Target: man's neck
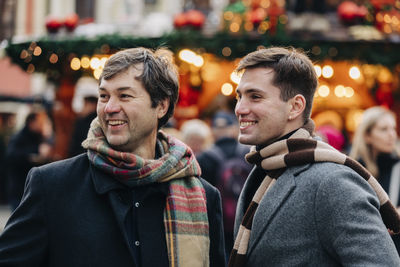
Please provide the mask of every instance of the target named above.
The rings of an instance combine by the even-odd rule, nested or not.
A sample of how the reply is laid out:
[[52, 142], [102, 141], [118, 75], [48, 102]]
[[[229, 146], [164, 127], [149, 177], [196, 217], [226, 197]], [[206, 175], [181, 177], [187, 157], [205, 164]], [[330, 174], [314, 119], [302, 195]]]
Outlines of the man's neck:
[[277, 139], [273, 141], [263, 145], [260, 145], [256, 146], [256, 150], [258, 151], [267, 146], [278, 141], [285, 140], [283, 139], [288, 139], [292, 134], [300, 128], [299, 126], [299, 128], [294, 130], [290, 132], [285, 134]]

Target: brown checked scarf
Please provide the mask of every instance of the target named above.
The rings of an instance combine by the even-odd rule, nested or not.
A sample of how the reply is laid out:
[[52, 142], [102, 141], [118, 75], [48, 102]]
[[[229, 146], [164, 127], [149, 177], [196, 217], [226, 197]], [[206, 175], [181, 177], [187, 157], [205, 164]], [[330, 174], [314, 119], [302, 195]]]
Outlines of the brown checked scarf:
[[380, 204], [380, 213], [383, 221], [387, 228], [396, 234], [400, 233], [400, 216], [390, 201], [387, 194], [373, 176], [359, 163], [333, 148], [329, 144], [313, 139], [312, 134], [314, 130], [314, 123], [310, 119], [304, 126], [296, 131], [287, 139], [281, 140], [274, 143], [257, 151], [253, 148], [251, 152], [246, 155], [246, 159], [249, 163], [256, 164], [269, 172], [257, 190], [250, 204], [243, 217], [229, 260], [228, 267], [232, 267], [245, 266], [246, 256], [252, 226], [253, 218], [259, 204], [264, 196], [284, 171], [289, 167], [318, 162], [332, 162], [345, 165], [354, 170], [368, 182], [378, 196]]
[[88, 157], [92, 164], [115, 179], [129, 187], [134, 187], [154, 183], [170, 183], [164, 211], [164, 222], [169, 262], [171, 267], [209, 267], [209, 229], [205, 191], [203, 186], [198, 178], [201, 173], [200, 168], [190, 148], [180, 141], [159, 131], [157, 142], [158, 149], [161, 153], [161, 157], [157, 159], [145, 159], [131, 153], [117, 151], [111, 148], [106, 140], [97, 118], [91, 124], [87, 139], [82, 144], [88, 151]]

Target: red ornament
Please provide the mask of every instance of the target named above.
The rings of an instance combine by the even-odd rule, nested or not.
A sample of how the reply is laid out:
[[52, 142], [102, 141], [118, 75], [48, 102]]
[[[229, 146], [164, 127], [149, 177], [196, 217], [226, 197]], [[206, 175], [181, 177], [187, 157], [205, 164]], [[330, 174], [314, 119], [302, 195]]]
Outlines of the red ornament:
[[174, 21], [173, 21], [175, 28], [181, 28], [187, 25], [188, 23], [187, 17], [185, 13], [180, 13], [174, 16]]
[[344, 1], [339, 5], [337, 9], [337, 13], [339, 17], [343, 22], [348, 24], [352, 24], [356, 23], [359, 19], [364, 19], [367, 14], [367, 9], [363, 6], [359, 6], [353, 2], [349, 1]]
[[77, 26], [79, 21], [79, 16], [76, 14], [72, 14], [65, 18], [64, 25], [68, 31], [72, 32]]
[[249, 12], [249, 20], [256, 26], [257, 26], [266, 18], [266, 14], [265, 10], [261, 8], [257, 8]]
[[62, 21], [54, 17], [48, 17], [46, 20], [46, 25], [45, 23], [48, 32], [51, 33], [57, 33], [62, 26]]
[[391, 85], [386, 83], [382, 84], [381, 83], [376, 93], [376, 100], [378, 104], [383, 105], [389, 108], [393, 106], [394, 100], [392, 92]]
[[370, 0], [371, 5], [375, 8], [374, 9], [378, 11], [383, 9], [386, 6], [390, 7], [394, 7], [396, 1], [394, 0]]
[[185, 13], [189, 25], [190, 25], [196, 28], [201, 28], [204, 24], [205, 20], [205, 16], [201, 11], [195, 10], [190, 10]]

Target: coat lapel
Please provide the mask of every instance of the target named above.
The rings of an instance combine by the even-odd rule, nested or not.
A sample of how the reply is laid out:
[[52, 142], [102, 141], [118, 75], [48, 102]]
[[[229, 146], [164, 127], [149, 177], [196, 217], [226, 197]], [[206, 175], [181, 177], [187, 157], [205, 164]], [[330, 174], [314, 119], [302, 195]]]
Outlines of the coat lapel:
[[239, 196], [236, 209], [234, 227], [234, 237], [236, 238], [238, 231], [240, 225], [245, 212], [244, 208], [245, 202], [245, 197], [248, 193], [249, 189], [254, 181], [255, 176], [257, 172], [255, 167], [254, 167], [246, 180], [242, 190]]
[[258, 242], [264, 232], [277, 211], [282, 204], [287, 198], [293, 190], [295, 186], [294, 175], [284, 173], [269, 190], [265, 196], [262, 199], [259, 206], [256, 211], [255, 215], [254, 215], [249, 246], [247, 254], [249, 255], [251, 251]]
[[251, 233], [247, 255], [249, 255], [254, 248], [262, 237], [263, 234], [266, 230], [270, 222], [284, 202], [288, 199], [291, 193], [295, 188], [296, 184], [295, 180], [295, 176], [299, 173], [306, 169], [310, 165], [304, 165], [302, 166], [290, 168], [286, 171], [278, 178], [276, 182], [269, 190], [267, 194], [263, 197], [257, 210], [254, 216], [253, 220]]
[[98, 194], [103, 195], [107, 195], [117, 223], [126, 245], [132, 257], [133, 261], [137, 260], [136, 259], [133, 254], [125, 224], [129, 210], [133, 204], [132, 197], [129, 190], [126, 190], [126, 187], [117, 181], [111, 178], [106, 174], [98, 170], [91, 165], [91, 174], [95, 189]]

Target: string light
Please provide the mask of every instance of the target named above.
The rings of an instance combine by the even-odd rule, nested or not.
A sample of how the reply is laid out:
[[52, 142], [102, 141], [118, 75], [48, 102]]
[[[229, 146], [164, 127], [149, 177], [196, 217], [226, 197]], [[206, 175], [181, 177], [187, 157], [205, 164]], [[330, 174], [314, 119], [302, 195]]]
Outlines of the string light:
[[325, 65], [322, 69], [322, 76], [325, 78], [331, 78], [333, 76], [334, 72], [333, 68], [329, 65]]
[[92, 70], [93, 68], [93, 70], [97, 69], [101, 66], [101, 62], [99, 58], [97, 57], [92, 57], [90, 60], [90, 66]]
[[356, 66], [354, 66], [350, 68], [349, 71], [349, 75], [352, 79], [356, 80], [360, 78], [361, 77], [361, 73], [358, 67]]
[[57, 63], [58, 62], [58, 58], [57, 54], [53, 53], [52, 53], [49, 59], [49, 62], [53, 64]]
[[235, 71], [231, 73], [230, 77], [231, 81], [235, 83], [235, 84], [239, 84], [241, 77], [241, 75], [240, 75]]
[[71, 69], [76, 71], [80, 69], [81, 67], [81, 63], [79, 59], [80, 58], [76, 58], [76, 57], [72, 59], [70, 65]]
[[327, 97], [330, 93], [330, 88], [326, 85], [322, 85], [320, 86], [319, 86], [318, 90], [318, 94], [322, 97]]
[[354, 96], [354, 89], [351, 87], [345, 87], [345, 96], [348, 98], [350, 98]]
[[178, 55], [181, 60], [194, 65], [199, 68], [203, 66], [204, 62], [204, 61], [203, 57], [188, 49], [184, 49], [180, 51]]
[[42, 49], [38, 46], [37, 45], [34, 49], [33, 54], [34, 56], [38, 56], [42, 53]]
[[85, 69], [89, 68], [90, 66], [90, 61], [89, 57], [85, 56], [84, 55], [81, 59], [81, 67]]
[[223, 95], [228, 96], [232, 94], [233, 92], [233, 88], [232, 84], [228, 83], [224, 83], [221, 88], [221, 91]]
[[316, 74], [318, 78], [321, 76], [322, 72], [321, 66], [317, 65], [314, 65], [314, 67]]
[[343, 85], [339, 85], [335, 87], [334, 92], [336, 96], [340, 98], [345, 96], [346, 92], [345, 87]]

